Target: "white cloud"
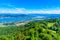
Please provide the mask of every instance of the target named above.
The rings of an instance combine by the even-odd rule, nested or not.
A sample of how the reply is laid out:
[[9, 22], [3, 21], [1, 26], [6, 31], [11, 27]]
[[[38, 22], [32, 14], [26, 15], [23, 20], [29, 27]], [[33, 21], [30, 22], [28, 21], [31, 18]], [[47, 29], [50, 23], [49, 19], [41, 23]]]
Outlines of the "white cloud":
[[44, 9], [32, 10], [33, 9], [29, 10], [24, 8], [17, 8], [13, 5], [4, 3], [0, 4], [3, 6], [3, 5], [9, 7], [7, 8], [0, 8], [0, 13], [9, 13], [13, 14], [11, 13], [16, 14], [37, 14], [35, 13], [40, 14], [60, 14], [60, 9]]
[[60, 9], [56, 9], [48, 10], [50, 9], [46, 10], [41, 10], [43, 9], [37, 10], [29, 10], [22, 8], [16, 8], [14, 9], [0, 9], [0, 13], [11, 13], [20, 14], [18, 13], [22, 14], [20, 13], [25, 14], [31, 14], [29, 13], [36, 14], [34, 13], [41, 14], [60, 14]]
[[44, 9], [32, 10], [31, 8], [31, 10], [23, 8], [16, 8], [15, 6], [8, 3], [1, 3], [0, 6], [4, 7], [2, 6], [9, 7], [7, 8], [0, 8], [0, 13], [9, 13], [13, 14], [11, 13], [16, 14], [37, 14], [35, 13], [40, 14], [60, 14], [60, 9], [59, 8], [57, 9]]

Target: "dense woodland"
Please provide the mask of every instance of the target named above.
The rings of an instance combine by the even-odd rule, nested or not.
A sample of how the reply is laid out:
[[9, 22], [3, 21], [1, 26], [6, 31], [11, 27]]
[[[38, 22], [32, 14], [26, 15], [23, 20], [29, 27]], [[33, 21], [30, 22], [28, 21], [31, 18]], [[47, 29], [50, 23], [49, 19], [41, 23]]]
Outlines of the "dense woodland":
[[52, 19], [40, 20], [41, 21], [35, 20], [31, 21], [28, 23], [24, 25], [17, 26], [13, 27], [15, 26], [5, 27], [0, 27], [0, 40], [60, 40], [60, 19], [58, 18], [54, 19]]

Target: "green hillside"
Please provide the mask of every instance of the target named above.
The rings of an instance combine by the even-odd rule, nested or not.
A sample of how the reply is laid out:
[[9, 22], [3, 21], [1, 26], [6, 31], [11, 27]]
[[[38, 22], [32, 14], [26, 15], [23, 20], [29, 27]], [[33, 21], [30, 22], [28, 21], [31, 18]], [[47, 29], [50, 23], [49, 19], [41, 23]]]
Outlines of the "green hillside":
[[42, 20], [39, 21], [35, 20], [31, 21], [24, 25], [16, 26], [12, 26], [8, 27], [10, 26], [6, 27], [0, 27], [0, 40], [60, 40], [60, 19], [58, 18], [54, 19], [52, 19]]

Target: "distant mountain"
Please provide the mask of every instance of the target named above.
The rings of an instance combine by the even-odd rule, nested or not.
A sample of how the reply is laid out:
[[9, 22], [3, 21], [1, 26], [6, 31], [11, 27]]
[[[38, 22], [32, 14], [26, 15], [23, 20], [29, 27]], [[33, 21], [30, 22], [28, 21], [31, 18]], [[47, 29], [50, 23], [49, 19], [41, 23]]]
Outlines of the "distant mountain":
[[1, 14], [0, 12], [0, 23], [3, 22], [3, 23], [6, 22], [12, 22], [21, 21], [34, 20], [35, 19], [36, 21], [36, 19], [40, 20], [41, 19], [46, 19], [53, 18], [51, 19], [56, 18], [60, 18], [60, 14], [12, 14], [14, 13], [8, 14], [10, 13], [6, 14]]
[[25, 14], [0, 14], [0, 17], [27, 17], [27, 15]]
[[5, 14], [6, 13], [2, 14], [0, 12], [0, 17], [35, 17], [39, 16], [50, 17], [50, 18], [55, 17], [60, 17], [60, 14], [31, 14], [33, 13], [29, 14], [12, 14], [14, 13], [9, 14], [11, 13]]

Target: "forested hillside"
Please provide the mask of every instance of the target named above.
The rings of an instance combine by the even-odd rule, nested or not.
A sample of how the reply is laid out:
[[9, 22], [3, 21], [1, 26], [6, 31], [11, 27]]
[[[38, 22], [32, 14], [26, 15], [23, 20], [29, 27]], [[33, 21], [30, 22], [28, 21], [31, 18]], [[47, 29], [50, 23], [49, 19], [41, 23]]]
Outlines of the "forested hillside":
[[52, 19], [40, 20], [41, 21], [35, 20], [31, 21], [24, 25], [17, 26], [13, 27], [14, 26], [8, 27], [0, 27], [0, 40], [60, 40], [60, 19], [58, 18], [54, 19]]

